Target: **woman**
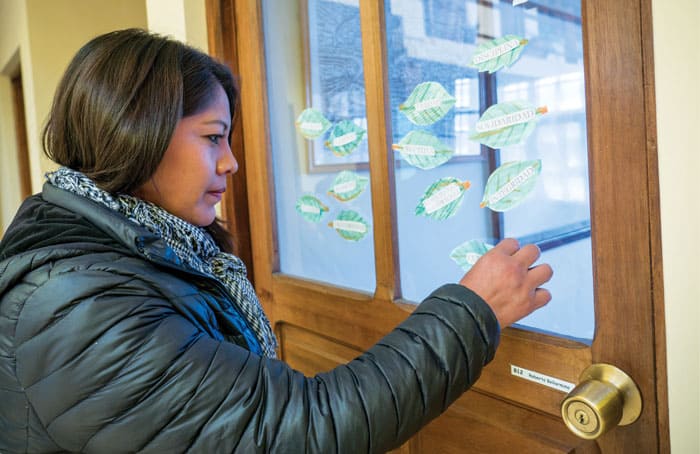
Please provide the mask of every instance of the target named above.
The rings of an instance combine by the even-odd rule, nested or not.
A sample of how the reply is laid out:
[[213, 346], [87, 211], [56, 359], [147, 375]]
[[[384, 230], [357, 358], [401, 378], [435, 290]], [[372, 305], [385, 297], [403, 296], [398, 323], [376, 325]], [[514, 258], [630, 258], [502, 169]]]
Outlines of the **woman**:
[[501, 329], [550, 301], [549, 291], [538, 288], [552, 277], [549, 265], [532, 266], [539, 256], [538, 248], [506, 239], [485, 255], [459, 283], [438, 288], [396, 329], [354, 361], [313, 377], [305, 377], [275, 358], [276, 340], [238, 258], [230, 254], [230, 240], [215, 218], [215, 207], [226, 188], [226, 178], [238, 169], [228, 143], [238, 94], [228, 69], [201, 52], [174, 41], [134, 29], [109, 33], [93, 39], [77, 53], [60, 83], [44, 133], [45, 153], [62, 167], [48, 175], [42, 192], [24, 201], [0, 246], [0, 452], [361, 452], [382, 452], [400, 445], [468, 389], [494, 354]]

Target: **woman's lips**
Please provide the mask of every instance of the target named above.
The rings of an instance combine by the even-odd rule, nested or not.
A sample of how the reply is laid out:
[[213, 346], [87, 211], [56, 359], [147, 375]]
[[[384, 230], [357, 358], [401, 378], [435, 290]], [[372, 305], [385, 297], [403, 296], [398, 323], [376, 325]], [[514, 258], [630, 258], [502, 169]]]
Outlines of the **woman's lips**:
[[224, 192], [225, 192], [225, 188], [220, 190], [208, 191], [207, 194], [208, 195], [216, 200], [217, 202], [221, 200]]

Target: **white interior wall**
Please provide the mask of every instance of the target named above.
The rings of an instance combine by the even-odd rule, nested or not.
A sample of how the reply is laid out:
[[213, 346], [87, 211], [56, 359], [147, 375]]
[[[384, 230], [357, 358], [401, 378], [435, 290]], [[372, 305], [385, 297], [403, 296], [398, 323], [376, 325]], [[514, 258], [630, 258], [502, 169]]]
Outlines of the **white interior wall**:
[[697, 179], [700, 174], [700, 148], [697, 134], [700, 127], [700, 93], [697, 82], [700, 77], [700, 52], [695, 45], [697, 25], [700, 21], [700, 3], [696, 0], [652, 0], [658, 145], [662, 230], [663, 264], [666, 321], [671, 447], [674, 453], [700, 453], [700, 339], [698, 335], [700, 319], [700, 206]]
[[21, 64], [24, 93], [28, 147], [33, 192], [40, 192], [44, 173], [54, 167], [43, 155], [40, 142], [41, 130], [49, 111], [55, 89], [68, 63], [77, 50], [92, 37], [112, 30], [130, 27], [150, 28], [161, 33], [171, 35], [207, 51], [206, 20], [204, 0], [1, 0], [0, 6], [0, 233], [4, 232], [21, 202], [18, 186], [16, 148], [10, 79]]
[[20, 42], [27, 42], [26, 9], [24, 2], [14, 1], [0, 4], [0, 164], [0, 233], [4, 231], [19, 205], [19, 185], [17, 151], [14, 116], [13, 100], [10, 80], [21, 70], [25, 74], [30, 73], [30, 68], [27, 64], [21, 69], [20, 64], [29, 61], [27, 46], [20, 46]]

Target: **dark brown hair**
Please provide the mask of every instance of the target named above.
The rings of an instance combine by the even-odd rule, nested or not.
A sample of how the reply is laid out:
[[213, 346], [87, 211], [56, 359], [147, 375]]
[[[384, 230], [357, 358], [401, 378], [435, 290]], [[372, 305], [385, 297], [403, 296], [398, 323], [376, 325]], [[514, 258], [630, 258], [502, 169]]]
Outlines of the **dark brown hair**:
[[[42, 138], [45, 154], [56, 163], [79, 171], [87, 175], [101, 188], [111, 193], [130, 193], [148, 180], [156, 170], [166, 150], [179, 119], [197, 113], [207, 106], [213, 97], [216, 84], [220, 84], [226, 93], [232, 114], [237, 110], [238, 91], [229, 68], [201, 51], [175, 40], [139, 29], [127, 29], [111, 32], [94, 38], [81, 48], [70, 63], [58, 87]], [[225, 230], [216, 222], [207, 228], [223, 249], [231, 250], [231, 241]]]

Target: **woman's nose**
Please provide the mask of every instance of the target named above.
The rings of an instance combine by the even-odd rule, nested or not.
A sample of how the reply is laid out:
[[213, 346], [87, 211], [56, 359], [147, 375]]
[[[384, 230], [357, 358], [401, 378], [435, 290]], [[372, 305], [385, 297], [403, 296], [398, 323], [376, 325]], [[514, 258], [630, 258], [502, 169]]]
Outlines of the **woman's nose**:
[[228, 141], [226, 141], [224, 147], [223, 154], [217, 163], [217, 173], [222, 174], [230, 173], [231, 174], [235, 174], [238, 169], [238, 163], [232, 152], [230, 145]]

